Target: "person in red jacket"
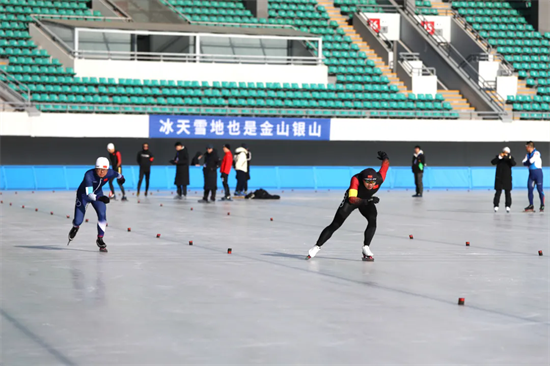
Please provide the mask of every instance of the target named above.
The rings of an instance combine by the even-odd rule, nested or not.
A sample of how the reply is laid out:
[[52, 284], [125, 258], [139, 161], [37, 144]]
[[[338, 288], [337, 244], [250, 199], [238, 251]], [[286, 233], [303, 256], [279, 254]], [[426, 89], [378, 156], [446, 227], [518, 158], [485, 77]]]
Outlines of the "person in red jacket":
[[378, 191], [385, 180], [388, 168], [390, 164], [388, 156], [384, 151], [378, 151], [378, 159], [382, 160], [382, 165], [378, 172], [371, 168], [366, 169], [357, 174], [352, 177], [350, 185], [344, 196], [344, 198], [337, 211], [332, 223], [323, 230], [315, 246], [309, 250], [308, 255], [306, 259], [312, 259], [320, 250], [322, 245], [329, 240], [335, 231], [339, 229], [344, 222], [355, 209], [359, 209], [361, 215], [367, 219], [368, 224], [364, 234], [363, 253], [363, 261], [374, 261], [373, 253], [370, 250], [370, 244], [374, 236], [377, 225], [377, 210], [375, 206], [379, 201], [379, 198], [373, 195]]
[[225, 154], [223, 158], [220, 171], [221, 171], [221, 176], [225, 193], [221, 200], [224, 201], [232, 201], [229, 187], [228, 182], [228, 177], [232, 167], [233, 161], [233, 157], [230, 148], [230, 144], [224, 144], [223, 150]]

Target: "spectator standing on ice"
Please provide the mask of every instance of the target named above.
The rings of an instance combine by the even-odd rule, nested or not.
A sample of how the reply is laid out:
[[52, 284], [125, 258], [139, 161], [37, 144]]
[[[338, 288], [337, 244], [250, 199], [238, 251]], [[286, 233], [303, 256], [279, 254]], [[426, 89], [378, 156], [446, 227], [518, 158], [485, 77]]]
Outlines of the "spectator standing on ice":
[[414, 175], [416, 190], [416, 194], [411, 197], [423, 197], [423, 177], [425, 162], [425, 158], [424, 153], [421, 149], [421, 147], [417, 145], [414, 149], [414, 152], [412, 160], [412, 170]]
[[242, 143], [242, 145], [241, 146], [245, 148], [247, 151], [247, 173], [246, 171], [247, 178], [244, 185], [244, 191], [243, 195], [246, 195], [248, 191], [248, 182], [251, 178], [251, 173], [250, 165], [252, 157], [252, 154], [250, 149], [247, 145], [246, 143]]
[[543, 181], [542, 160], [540, 152], [535, 147], [534, 142], [530, 141], [526, 143], [526, 149], [527, 153], [522, 162], [524, 166], [528, 167], [529, 171], [528, 184], [528, 193], [529, 205], [525, 209], [526, 212], [534, 212], [534, 200], [533, 193], [535, 185], [536, 185], [539, 194], [540, 202], [540, 212], [544, 212], [545, 202], [545, 196], [543, 190]]
[[227, 201], [231, 201], [231, 195], [228, 183], [228, 177], [232, 167], [233, 161], [233, 156], [231, 152], [229, 144], [225, 144], [223, 148], [224, 154], [220, 170], [224, 189], [224, 197], [220, 200]]
[[495, 186], [494, 184], [495, 194], [493, 202], [494, 206], [494, 211], [497, 212], [499, 208], [500, 197], [503, 189], [505, 192], [505, 202], [506, 212], [510, 213], [510, 209], [512, 202], [511, 194], [512, 186], [512, 167], [517, 164], [511, 154], [511, 151], [509, 147], [505, 147], [499, 155], [498, 155], [491, 161], [492, 165], [496, 165]]
[[137, 162], [139, 166], [139, 178], [137, 190], [137, 195], [139, 198], [141, 185], [144, 177], [145, 177], [145, 196], [149, 195], [148, 194], [150, 180], [150, 176], [151, 166], [154, 159], [153, 155], [149, 149], [149, 145], [145, 142], [142, 146], [142, 150], [137, 154]]
[[208, 198], [210, 194], [211, 198], [210, 202], [215, 202], [215, 198], [217, 187], [217, 170], [219, 166], [219, 158], [216, 150], [209, 144], [207, 147], [207, 151], [203, 154], [204, 160], [203, 170], [204, 180], [204, 194], [203, 199], [199, 200], [200, 203], [209, 203]]
[[186, 198], [187, 192], [187, 187], [189, 184], [189, 157], [187, 149], [179, 142], [175, 143], [176, 154], [174, 159], [170, 160], [170, 163], [176, 165], [175, 184], [177, 188], [177, 194], [173, 199], [180, 199]]
[[106, 245], [103, 239], [107, 225], [106, 212], [106, 206], [110, 201], [109, 197], [104, 195], [102, 188], [106, 183], [116, 178], [122, 185], [125, 180], [121, 174], [109, 168], [109, 161], [106, 157], [101, 157], [96, 160], [95, 169], [91, 169], [86, 172], [83, 179], [76, 193], [75, 211], [71, 229], [68, 236], [69, 242], [67, 245], [74, 239], [84, 218], [88, 203], [92, 205], [96, 212], [98, 217], [97, 229], [98, 233], [97, 237], [96, 244], [102, 252], [107, 252]]
[[[115, 149], [115, 145], [113, 143], [109, 143], [107, 147], [111, 164], [113, 170], [122, 175], [122, 165], [121, 167], [122, 160], [121, 153]], [[120, 180], [116, 179], [122, 194], [122, 201], [128, 201], [125, 195], [125, 191], [123, 185]], [[109, 179], [109, 184], [111, 193], [110, 196], [116, 200], [116, 195], [112, 181], [116, 178]]]
[[248, 170], [249, 162], [248, 158], [249, 154], [245, 144], [244, 145], [236, 149], [235, 154], [234, 161], [235, 159], [235, 165], [237, 184], [235, 192], [235, 196], [245, 196], [248, 177]]

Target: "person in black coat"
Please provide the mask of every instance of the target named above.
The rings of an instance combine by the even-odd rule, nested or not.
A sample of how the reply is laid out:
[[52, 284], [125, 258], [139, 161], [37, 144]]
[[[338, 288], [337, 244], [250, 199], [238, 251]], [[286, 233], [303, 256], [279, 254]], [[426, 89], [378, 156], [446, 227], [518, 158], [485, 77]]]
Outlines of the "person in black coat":
[[175, 145], [176, 150], [176, 154], [173, 160], [169, 161], [176, 166], [175, 184], [177, 187], [177, 195], [173, 198], [177, 199], [181, 199], [187, 195], [187, 187], [189, 184], [189, 157], [187, 149], [178, 141]]
[[511, 150], [507, 147], [505, 147], [502, 152], [491, 161], [492, 165], [497, 165], [496, 172], [494, 189], [496, 190], [493, 203], [494, 203], [494, 211], [497, 212], [499, 208], [500, 197], [503, 189], [505, 192], [505, 201], [506, 211], [510, 213], [510, 209], [512, 202], [511, 194], [512, 186], [512, 167], [516, 165], [515, 159], [511, 156]]
[[139, 178], [137, 190], [137, 195], [139, 198], [141, 185], [144, 177], [145, 177], [145, 196], [147, 196], [149, 188], [150, 176], [151, 166], [154, 159], [153, 155], [149, 149], [149, 145], [146, 143], [144, 143], [141, 151], [137, 153], [137, 162], [139, 166]]
[[208, 145], [206, 153], [203, 154], [204, 162], [203, 168], [204, 180], [204, 194], [203, 199], [199, 200], [199, 202], [204, 203], [208, 203], [208, 196], [211, 195], [211, 199], [210, 202], [215, 202], [215, 198], [217, 187], [217, 170], [220, 164], [219, 158], [217, 152], [213, 147], [213, 145]]
[[417, 145], [414, 149], [414, 152], [412, 160], [412, 169], [414, 176], [415, 180], [416, 192], [412, 197], [423, 197], [423, 176], [425, 163], [425, 158], [424, 153], [421, 149], [421, 147]]

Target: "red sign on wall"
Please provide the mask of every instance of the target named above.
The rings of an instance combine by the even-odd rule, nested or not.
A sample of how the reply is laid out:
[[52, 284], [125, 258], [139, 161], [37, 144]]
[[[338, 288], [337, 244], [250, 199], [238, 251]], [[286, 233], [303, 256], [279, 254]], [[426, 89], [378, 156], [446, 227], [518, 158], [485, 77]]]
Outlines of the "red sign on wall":
[[433, 35], [435, 32], [435, 26], [434, 21], [423, 21], [422, 24], [423, 27], [427, 30], [429, 34]]
[[369, 24], [373, 30], [377, 33], [381, 32], [380, 31], [381, 26], [380, 25], [380, 19], [370, 19]]

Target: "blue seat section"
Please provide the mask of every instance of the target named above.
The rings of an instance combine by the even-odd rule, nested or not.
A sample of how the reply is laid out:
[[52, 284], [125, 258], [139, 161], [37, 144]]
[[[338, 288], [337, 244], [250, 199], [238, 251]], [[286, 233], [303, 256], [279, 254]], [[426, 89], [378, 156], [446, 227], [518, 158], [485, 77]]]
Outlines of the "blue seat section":
[[[249, 189], [265, 188], [270, 189], [300, 188], [305, 189], [325, 189], [332, 188], [345, 190], [349, 185], [351, 177], [365, 167], [330, 167], [256, 166], [252, 165]], [[0, 190], [60, 190], [64, 189], [75, 190], [80, 183], [86, 170], [91, 166], [0, 166]], [[427, 167], [424, 176], [424, 189], [490, 189], [494, 186], [495, 167]], [[414, 180], [410, 167], [390, 167], [383, 189], [406, 189], [414, 188]], [[150, 189], [174, 189], [175, 166], [152, 166]], [[523, 166], [513, 168], [513, 189], [525, 189], [527, 185], [528, 170]], [[138, 166], [124, 166], [124, 174], [127, 181], [124, 187], [134, 190], [137, 186], [139, 170]], [[203, 177], [202, 168], [193, 166], [190, 170], [190, 189], [201, 190], [203, 186]], [[228, 180], [232, 191], [236, 185], [235, 172], [233, 169]], [[545, 177], [550, 177], [550, 167], [543, 168]], [[545, 179], [544, 188], [550, 188], [550, 179]], [[221, 180], [218, 176], [218, 188], [222, 189]]]

